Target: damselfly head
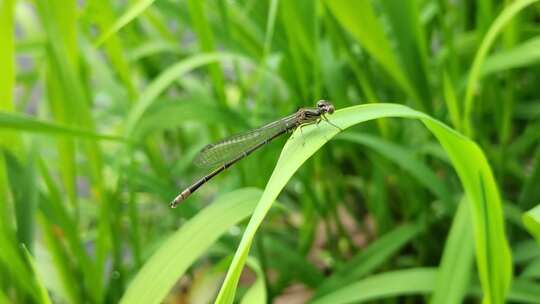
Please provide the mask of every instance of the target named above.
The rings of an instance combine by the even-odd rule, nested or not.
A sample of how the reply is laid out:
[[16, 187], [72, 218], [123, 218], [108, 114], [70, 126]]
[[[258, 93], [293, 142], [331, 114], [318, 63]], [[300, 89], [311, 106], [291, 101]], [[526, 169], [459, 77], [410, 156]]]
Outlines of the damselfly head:
[[319, 108], [324, 113], [333, 114], [335, 109], [334, 110], [334, 106], [328, 101], [324, 100], [318, 100], [316, 106], [317, 104], [317, 108]]

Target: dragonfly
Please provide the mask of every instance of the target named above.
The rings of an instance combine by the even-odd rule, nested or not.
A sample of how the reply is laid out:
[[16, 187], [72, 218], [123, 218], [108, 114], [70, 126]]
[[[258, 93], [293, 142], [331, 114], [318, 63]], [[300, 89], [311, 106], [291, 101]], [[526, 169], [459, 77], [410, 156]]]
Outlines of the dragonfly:
[[214, 167], [215, 169], [195, 182], [180, 193], [174, 199], [170, 204], [170, 208], [175, 208], [179, 204], [185, 200], [198, 189], [214, 177], [260, 148], [269, 143], [276, 138], [286, 133], [291, 132], [298, 128], [311, 124], [317, 124], [323, 120], [341, 130], [339, 127], [329, 121], [326, 115], [334, 113], [335, 109], [331, 102], [324, 100], [319, 100], [314, 107], [299, 108], [295, 113], [255, 129], [223, 139], [215, 143], [210, 144], [204, 147], [195, 158], [194, 163], [200, 167]]

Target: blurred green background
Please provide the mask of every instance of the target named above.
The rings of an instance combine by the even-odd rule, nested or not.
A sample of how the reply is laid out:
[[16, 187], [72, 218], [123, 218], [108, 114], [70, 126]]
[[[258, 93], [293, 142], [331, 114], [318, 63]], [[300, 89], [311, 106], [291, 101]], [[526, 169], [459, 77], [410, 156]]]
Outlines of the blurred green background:
[[[367, 301], [386, 303], [540, 303], [540, 208], [540, 133], [540, 5], [535, 0], [387, 0], [379, 1], [357, 0], [159, 0], [117, 1], [95, 0], [0, 0], [0, 303], [212, 303], [221, 289], [218, 302], [267, 303], [353, 303]], [[197, 153], [206, 144], [293, 113], [300, 107], [313, 106], [318, 99], [329, 99], [343, 114], [363, 111], [354, 105], [388, 103], [401, 104], [424, 113], [469, 137], [482, 149], [490, 168], [459, 145], [444, 147], [462, 154], [462, 167], [450, 158], [429, 130], [416, 120], [387, 118], [356, 124], [323, 146], [296, 171], [283, 190], [266, 186], [288, 136], [276, 140], [207, 184], [175, 210], [167, 205], [185, 187], [207, 172], [191, 164]], [[253, 239], [238, 245], [264, 188], [281, 193]], [[252, 247], [237, 288], [234, 280], [222, 282], [238, 247], [238, 258]], [[480, 183], [466, 178], [459, 167], [480, 175]], [[240, 274], [244, 263], [234, 264], [228, 272]], [[497, 185], [481, 182], [493, 172]]]

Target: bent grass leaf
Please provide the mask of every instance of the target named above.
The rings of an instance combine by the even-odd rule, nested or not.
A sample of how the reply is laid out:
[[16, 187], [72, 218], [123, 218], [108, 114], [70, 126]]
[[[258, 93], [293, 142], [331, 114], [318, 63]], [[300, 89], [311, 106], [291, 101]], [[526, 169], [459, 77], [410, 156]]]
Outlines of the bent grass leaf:
[[[477, 262], [480, 280], [486, 300], [495, 303], [502, 303], [509, 287], [512, 274], [510, 252], [504, 229], [504, 221], [499, 193], [490, 167], [481, 149], [474, 142], [427, 115], [404, 106], [395, 104], [371, 104], [350, 107], [336, 111], [329, 119], [343, 130], [354, 125], [370, 120], [386, 117], [398, 117], [419, 119], [435, 136], [449, 155], [453, 165], [457, 172], [468, 199], [472, 212], [472, 224], [474, 228]], [[218, 303], [233, 303], [236, 287], [256, 232], [274, 201], [292, 176], [304, 162], [334, 136], [339, 133], [338, 128], [327, 123], [303, 127], [303, 137], [296, 131], [285, 145], [275, 168], [243, 236], [216, 301]]]
[[487, 54], [495, 41], [495, 40], [506, 24], [511, 21], [514, 16], [522, 10], [531, 5], [539, 1], [540, 0], [518, 0], [506, 7], [493, 23], [490, 27], [483, 39], [479, 48], [474, 58], [470, 71], [465, 94], [463, 124], [464, 130], [466, 135], [470, 136], [472, 132], [472, 114], [474, 102], [474, 95], [477, 89], [480, 79], [482, 71], [481, 69], [486, 59]]

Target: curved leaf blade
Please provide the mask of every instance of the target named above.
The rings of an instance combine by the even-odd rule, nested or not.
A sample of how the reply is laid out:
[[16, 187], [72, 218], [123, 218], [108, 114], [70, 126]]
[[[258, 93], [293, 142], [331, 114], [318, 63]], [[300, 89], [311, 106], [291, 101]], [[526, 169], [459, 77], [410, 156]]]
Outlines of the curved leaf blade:
[[[505, 236], [504, 221], [499, 193], [490, 167], [481, 149], [472, 141], [440, 122], [427, 115], [404, 106], [395, 104], [368, 104], [338, 110], [329, 119], [343, 130], [354, 125], [373, 119], [387, 117], [418, 118], [434, 134], [448, 154], [457, 172], [471, 207], [476, 246], [477, 263], [480, 279], [486, 300], [495, 303], [503, 303], [510, 284], [512, 273], [510, 252], [508, 242]], [[296, 131], [283, 149], [277, 164], [247, 227], [216, 301], [218, 303], [233, 303], [237, 284], [255, 234], [272, 204], [297, 169], [325, 143], [340, 132], [336, 127], [325, 123], [303, 127], [303, 137]]]
[[178, 279], [199, 256], [224, 233], [232, 226], [251, 214], [255, 207], [255, 203], [260, 196], [260, 189], [248, 188], [235, 191], [224, 195], [199, 213], [171, 236], [148, 260], [133, 280], [122, 298], [120, 303], [160, 303]]
[[505, 25], [518, 13], [539, 0], [518, 0], [506, 7], [493, 23], [490, 27], [482, 41], [480, 46], [475, 56], [470, 70], [465, 94], [463, 123], [465, 135], [471, 136], [472, 130], [472, 117], [471, 117], [473, 108], [474, 98], [474, 93], [476, 92], [482, 71], [481, 69], [486, 59], [488, 52]]
[[399, 295], [405, 295], [427, 293], [433, 291], [437, 271], [432, 268], [412, 268], [414, 269], [400, 270], [371, 276], [365, 279], [356, 282], [340, 289], [317, 300], [312, 302], [312, 304], [323, 304], [330, 303], [334, 304], [347, 303], [354, 303], [372, 300]]

